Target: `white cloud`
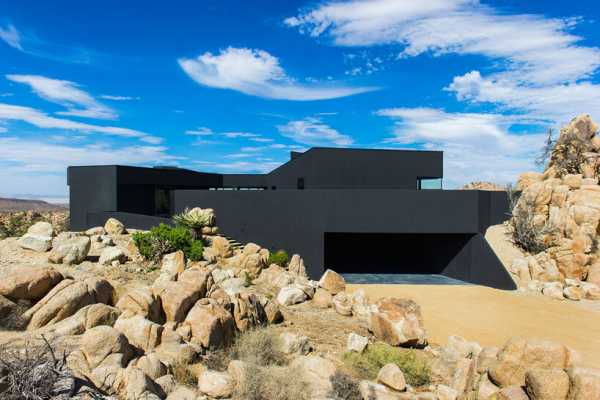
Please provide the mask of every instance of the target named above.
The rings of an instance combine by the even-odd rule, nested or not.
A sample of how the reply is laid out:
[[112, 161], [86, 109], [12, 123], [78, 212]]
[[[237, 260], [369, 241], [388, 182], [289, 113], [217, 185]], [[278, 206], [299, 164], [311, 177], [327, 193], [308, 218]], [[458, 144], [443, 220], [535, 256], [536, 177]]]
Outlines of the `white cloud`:
[[448, 113], [438, 109], [424, 108], [396, 108], [376, 111], [377, 115], [389, 117], [395, 121], [394, 137], [385, 141], [387, 143], [407, 144], [416, 145], [423, 149], [444, 151], [444, 168], [445, 182], [451, 186], [458, 186], [471, 181], [486, 180], [501, 183], [514, 182], [520, 172], [535, 169], [534, 161], [540, 150], [546, 135], [540, 133], [516, 134], [509, 131], [512, 125], [520, 122], [518, 118], [494, 114], [458, 113]]
[[260, 137], [253, 137], [249, 140], [261, 143], [267, 143], [275, 141], [273, 140], [275, 139]]
[[280, 134], [302, 144], [317, 146], [335, 145], [338, 146], [348, 146], [353, 143], [353, 139], [346, 135], [342, 134], [336, 130], [325, 124], [318, 118], [309, 117], [302, 120], [291, 121], [285, 125], [277, 126]]
[[211, 129], [204, 127], [200, 127], [198, 128], [193, 130], [189, 130], [185, 131], [186, 136], [187, 135], [196, 136], [210, 136], [214, 135], [214, 133]]
[[202, 85], [215, 88], [236, 90], [249, 95], [267, 98], [302, 101], [315, 100], [322, 100], [343, 97], [375, 90], [375, 88], [361, 87], [348, 87], [328, 85], [307, 85], [299, 84], [286, 75], [277, 58], [263, 50], [243, 48], [236, 48], [228, 47], [217, 55], [207, 52], [194, 59], [182, 58], [178, 60], [180, 66], [192, 79]]
[[99, 143], [87, 145], [80, 144], [71, 146], [64, 144], [48, 143], [38, 140], [9, 137], [1, 137], [0, 146], [2, 153], [0, 160], [0, 180], [3, 184], [1, 190], [3, 195], [12, 195], [22, 193], [51, 197], [66, 197], [67, 193], [66, 176], [66, 167], [72, 165], [105, 165], [110, 164], [151, 165], [177, 162], [180, 158], [168, 155], [165, 147], [157, 146], [127, 146], [115, 147]]
[[280, 166], [281, 162], [269, 161], [241, 161], [224, 163], [208, 161], [197, 161], [193, 163], [197, 165], [201, 168], [207, 168], [213, 171], [225, 171], [231, 173], [237, 172], [240, 173], [267, 173]]
[[256, 138], [261, 136], [259, 135], [254, 133], [244, 132], [225, 132], [221, 134], [228, 138]]
[[0, 133], [5, 133], [9, 130], [7, 128], [0, 126]]
[[9, 25], [5, 27], [0, 27], [0, 38], [10, 46], [21, 51], [23, 51], [21, 44], [21, 37], [19, 33], [13, 25]]
[[36, 75], [22, 75], [10, 74], [5, 77], [11, 81], [25, 84], [31, 87], [34, 92], [43, 99], [65, 106], [67, 111], [56, 112], [60, 115], [64, 115], [100, 119], [115, 119], [119, 116], [112, 109], [100, 103], [88, 93], [80, 89], [76, 83], [70, 81], [54, 79]]
[[104, 95], [100, 95], [99, 98], [108, 100], [117, 101], [123, 101], [136, 100], [140, 100], [140, 97], [124, 96]]
[[8, 104], [4, 103], [0, 103], [0, 121], [22, 121], [40, 128], [47, 129], [58, 129], [71, 130], [86, 133], [99, 133], [116, 136], [135, 138], [151, 143], [156, 143], [161, 141], [162, 139], [137, 130], [119, 127], [94, 125], [50, 116], [41, 111], [27, 107]]
[[580, 38], [568, 32], [578, 21], [572, 18], [561, 19], [557, 18], [552, 19], [536, 15], [502, 13], [475, 0], [434, 0], [417, 2], [413, 1], [381, 0], [349, 0], [351, 1], [326, 3], [306, 13], [286, 19], [286, 24], [314, 36], [330, 34], [335, 44], [346, 46], [370, 46], [384, 44], [396, 44], [401, 47], [400, 57], [412, 57], [428, 52], [438, 55], [446, 53], [475, 54], [508, 61], [507, 70], [513, 80], [539, 83], [569, 82], [591, 76], [600, 64], [600, 49], [579, 45]]
[[518, 85], [513, 80], [502, 79], [483, 78], [479, 71], [472, 71], [462, 76], [456, 76], [446, 90], [454, 92], [459, 100], [465, 100], [473, 102], [487, 102], [501, 105], [501, 106], [524, 114], [531, 117], [562, 123], [566, 122], [576, 115], [584, 113], [600, 118], [600, 85], [588, 82], [571, 83], [543, 86]]

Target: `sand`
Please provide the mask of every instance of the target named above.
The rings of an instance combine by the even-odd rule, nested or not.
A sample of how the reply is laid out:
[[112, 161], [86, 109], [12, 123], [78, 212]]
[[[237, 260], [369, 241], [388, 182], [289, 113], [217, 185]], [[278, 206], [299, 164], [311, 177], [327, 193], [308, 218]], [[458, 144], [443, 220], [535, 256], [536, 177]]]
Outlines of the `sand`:
[[458, 335], [470, 340], [476, 341], [483, 345], [500, 347], [511, 337], [518, 336], [553, 340], [569, 346], [579, 352], [584, 366], [600, 368], [600, 303], [587, 301], [578, 302], [553, 300], [541, 295], [511, 291], [503, 291], [481, 286], [403, 285], [349, 285], [349, 290], [364, 289], [372, 300], [385, 296], [410, 298], [416, 301], [421, 307], [430, 342], [443, 345], [451, 335]]

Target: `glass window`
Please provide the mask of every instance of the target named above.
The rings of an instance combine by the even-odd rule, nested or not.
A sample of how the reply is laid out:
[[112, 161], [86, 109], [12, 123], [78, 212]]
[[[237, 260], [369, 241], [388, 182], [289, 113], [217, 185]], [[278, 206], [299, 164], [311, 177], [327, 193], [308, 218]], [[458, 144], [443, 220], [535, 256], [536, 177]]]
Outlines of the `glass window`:
[[423, 190], [434, 189], [441, 190], [442, 188], [442, 178], [418, 178], [417, 181], [417, 189], [419, 190]]

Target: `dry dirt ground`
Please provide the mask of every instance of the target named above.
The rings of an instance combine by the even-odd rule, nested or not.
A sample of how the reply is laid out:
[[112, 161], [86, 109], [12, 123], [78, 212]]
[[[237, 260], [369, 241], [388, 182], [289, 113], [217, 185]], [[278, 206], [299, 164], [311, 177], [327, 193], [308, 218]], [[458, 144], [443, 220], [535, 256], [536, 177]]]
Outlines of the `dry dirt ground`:
[[414, 299], [421, 307], [430, 342], [442, 345], [446, 343], [448, 336], [457, 335], [490, 346], [502, 346], [507, 339], [515, 336], [532, 337], [557, 341], [569, 346], [579, 352], [585, 365], [592, 367], [600, 366], [600, 302], [583, 301], [579, 302], [554, 300], [541, 295], [512, 291], [503, 291], [480, 286], [400, 285], [350, 285], [350, 291], [361, 288], [365, 290], [372, 300], [388, 296]]

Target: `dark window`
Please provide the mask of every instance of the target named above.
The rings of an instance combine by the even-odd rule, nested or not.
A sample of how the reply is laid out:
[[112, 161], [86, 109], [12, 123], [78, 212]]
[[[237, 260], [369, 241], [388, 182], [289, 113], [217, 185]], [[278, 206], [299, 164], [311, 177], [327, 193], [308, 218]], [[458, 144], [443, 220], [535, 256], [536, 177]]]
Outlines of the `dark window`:
[[305, 186], [304, 178], [297, 178], [297, 189], [302, 190], [306, 187]]
[[276, 190], [276, 186], [272, 186], [271, 190], [272, 188], [272, 190]]
[[170, 190], [162, 188], [156, 188], [155, 193], [155, 214], [158, 216], [163, 216], [170, 217], [171, 210], [170, 197]]

